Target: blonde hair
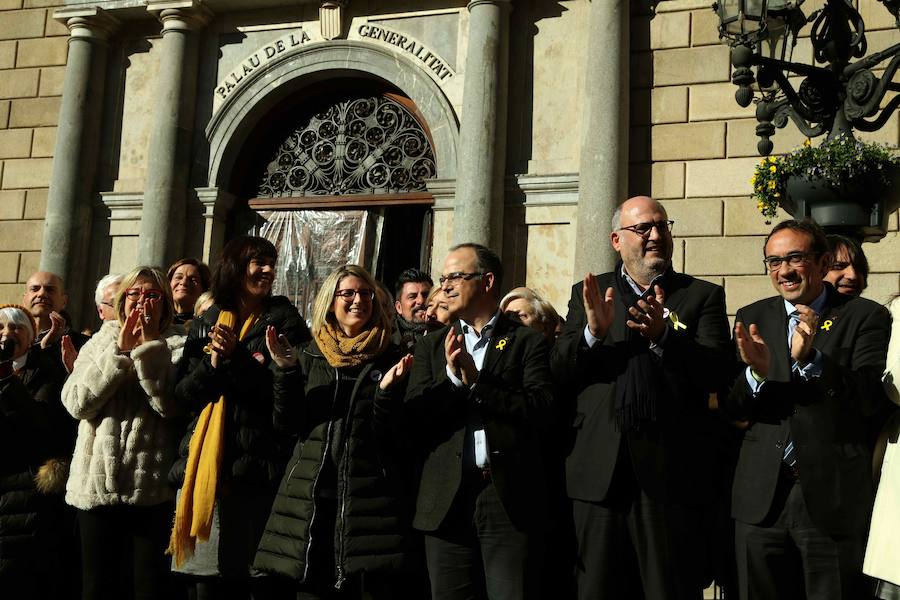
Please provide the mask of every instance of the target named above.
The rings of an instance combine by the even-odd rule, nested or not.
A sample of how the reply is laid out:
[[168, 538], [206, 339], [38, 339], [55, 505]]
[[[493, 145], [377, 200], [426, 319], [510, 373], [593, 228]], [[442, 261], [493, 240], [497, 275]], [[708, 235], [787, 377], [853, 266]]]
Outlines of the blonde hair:
[[504, 312], [506, 308], [513, 300], [520, 299], [527, 301], [530, 305], [540, 326], [538, 328], [548, 339], [552, 340], [555, 336], [555, 331], [561, 320], [559, 315], [553, 306], [534, 291], [526, 287], [519, 287], [512, 290], [504, 296], [500, 303], [500, 310]]
[[319, 331], [326, 322], [336, 325], [336, 320], [332, 309], [338, 284], [346, 277], [353, 276], [363, 280], [375, 293], [372, 303], [372, 316], [367, 324], [367, 328], [375, 326], [388, 330], [391, 328], [391, 316], [384, 308], [392, 303], [390, 298], [386, 297], [386, 293], [373, 277], [362, 266], [350, 264], [341, 266], [334, 271], [324, 280], [314, 301], [311, 323], [312, 337], [317, 337]]
[[201, 309], [206, 304], [209, 302], [214, 302], [213, 296], [211, 290], [206, 290], [198, 297], [193, 308], [195, 318], [202, 314]]
[[159, 327], [159, 332], [165, 332], [171, 324], [174, 316], [174, 306], [171, 288], [165, 273], [155, 267], [141, 266], [135, 268], [124, 276], [115, 297], [114, 307], [119, 323], [124, 325], [126, 318], [125, 313], [126, 291], [134, 286], [135, 282], [140, 278], [149, 280], [156, 284], [163, 297], [162, 312]]

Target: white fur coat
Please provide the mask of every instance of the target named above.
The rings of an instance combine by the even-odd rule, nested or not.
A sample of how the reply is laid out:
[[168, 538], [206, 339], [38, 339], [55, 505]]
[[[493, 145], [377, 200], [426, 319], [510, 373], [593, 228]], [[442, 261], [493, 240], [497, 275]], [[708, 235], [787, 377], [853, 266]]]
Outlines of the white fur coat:
[[66, 489], [66, 503], [84, 510], [106, 505], [154, 505], [173, 498], [173, 493], [167, 483], [167, 473], [175, 457], [181, 428], [168, 418], [178, 413], [174, 398], [176, 365], [181, 356], [185, 338], [173, 329], [166, 330], [161, 339], [142, 344], [127, 356], [118, 353], [116, 344], [120, 329], [118, 321], [107, 321], [82, 348], [62, 392], [63, 404], [72, 416], [80, 420], [77, 439]]
[[888, 349], [886, 369], [883, 378], [885, 389], [888, 395], [894, 403], [900, 404], [900, 295], [891, 301], [888, 306], [893, 320], [890, 341]]

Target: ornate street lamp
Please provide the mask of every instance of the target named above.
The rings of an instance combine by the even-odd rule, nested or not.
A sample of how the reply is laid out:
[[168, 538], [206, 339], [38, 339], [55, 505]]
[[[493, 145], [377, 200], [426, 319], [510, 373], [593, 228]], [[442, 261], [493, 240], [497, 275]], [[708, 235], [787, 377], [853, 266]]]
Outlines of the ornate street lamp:
[[[788, 167], [787, 183], [769, 182], [773, 187], [762, 190], [756, 176], [754, 194], [758, 199], [771, 193], [783, 208], [798, 218], [811, 217], [825, 227], [873, 242], [886, 235], [888, 215], [900, 205], [900, 162], [895, 158], [868, 159], [872, 152], [854, 139], [853, 130], [869, 132], [880, 129], [900, 105], [900, 93], [881, 105], [888, 92], [900, 92], [900, 81], [893, 81], [900, 65], [900, 42], [867, 56], [865, 23], [851, 0], [825, 0], [823, 7], [806, 16], [801, 7], [805, 0], [719, 0], [712, 6], [719, 18], [719, 35], [731, 46], [732, 80], [738, 87], [734, 98], [743, 108], [755, 101], [759, 155], [768, 156], [774, 147], [770, 137], [791, 120], [808, 139], [828, 134], [819, 154], [800, 171], [792, 171], [804, 159], [796, 152], [763, 166], [774, 173], [783, 165]], [[814, 64], [794, 62], [792, 54], [799, 34], [809, 24]], [[895, 19], [900, 30], [900, 0], [879, 0]], [[825, 168], [819, 166], [826, 148], [838, 162]], [[859, 169], [855, 166], [860, 158], [876, 165]], [[769, 217], [774, 214], [774, 206], [766, 210], [762, 200], [759, 208]], [[880, 76], [873, 71], [886, 62]], [[835, 168], [845, 175], [835, 176]]]
[[[867, 45], [863, 19], [850, 0], [826, 0], [825, 6], [807, 17], [800, 8], [804, 0], [719, 0], [714, 6], [720, 20], [719, 33], [732, 48], [733, 81], [738, 87], [735, 96], [738, 105], [746, 107], [759, 95], [756, 113], [759, 154], [770, 155], [773, 146], [770, 137], [791, 119], [807, 137], [813, 138], [827, 133], [830, 139], [841, 133], [852, 136], [852, 130], [875, 131], [882, 127], [900, 104], [900, 94], [878, 109], [888, 91], [900, 91], [900, 83], [892, 80], [900, 64], [900, 43], [866, 57]], [[800, 31], [810, 22], [815, 65], [792, 62], [792, 51]], [[897, 19], [900, 0], [880, 0]], [[882, 77], [876, 76], [872, 69], [890, 58]], [[804, 78], [797, 87], [787, 78], [792, 75]]]

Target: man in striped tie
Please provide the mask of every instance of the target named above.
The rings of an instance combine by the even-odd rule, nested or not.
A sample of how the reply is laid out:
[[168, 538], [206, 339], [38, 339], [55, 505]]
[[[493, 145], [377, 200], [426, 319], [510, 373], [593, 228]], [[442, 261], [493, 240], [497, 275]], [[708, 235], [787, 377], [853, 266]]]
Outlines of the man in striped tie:
[[775, 226], [764, 244], [764, 262], [778, 296], [755, 302], [737, 312], [734, 339], [743, 367], [725, 404], [732, 417], [751, 422], [744, 435], [734, 483], [732, 513], [736, 521], [736, 554], [741, 598], [854, 599], [867, 597], [861, 574], [866, 535], [874, 497], [871, 470], [871, 432], [877, 431], [892, 407], [879, 384], [885, 363], [890, 320], [886, 309], [869, 300], [841, 294], [823, 279], [833, 261], [823, 232], [814, 222], [789, 220]]

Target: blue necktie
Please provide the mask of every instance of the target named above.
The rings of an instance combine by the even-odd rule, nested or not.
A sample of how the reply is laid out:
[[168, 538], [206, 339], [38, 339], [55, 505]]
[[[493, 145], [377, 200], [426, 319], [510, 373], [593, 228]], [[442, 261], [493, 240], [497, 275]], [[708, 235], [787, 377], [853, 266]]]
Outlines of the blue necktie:
[[[797, 454], [789, 432], [783, 454], [783, 461], [795, 476], [797, 474]], [[789, 316], [788, 350], [790, 355], [790, 343], [795, 329], [800, 321], [800, 316], [798, 312], [794, 311]]]

